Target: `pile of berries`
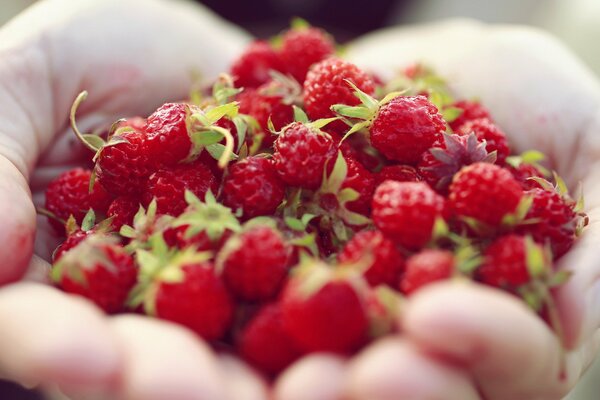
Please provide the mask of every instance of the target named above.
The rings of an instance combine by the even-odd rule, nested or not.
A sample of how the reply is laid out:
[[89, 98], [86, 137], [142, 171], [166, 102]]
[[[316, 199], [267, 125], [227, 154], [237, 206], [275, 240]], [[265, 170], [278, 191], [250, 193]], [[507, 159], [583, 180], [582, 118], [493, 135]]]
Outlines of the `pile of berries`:
[[554, 262], [569, 250], [586, 222], [581, 203], [570, 198], [563, 180], [543, 167], [543, 155], [535, 151], [513, 156], [505, 135], [482, 104], [454, 99], [445, 82], [420, 64], [409, 67], [387, 82], [338, 57], [333, 39], [322, 30], [298, 23], [274, 42], [253, 42], [226, 74], [221, 75], [210, 89], [192, 93], [187, 102], [164, 104], [147, 118], [136, 117], [118, 121], [103, 135], [82, 134], [76, 126], [75, 113], [85, 94], [76, 99], [71, 114], [72, 127], [81, 141], [94, 152], [92, 170], [77, 168], [60, 175], [46, 190], [46, 212], [56, 233], [66, 238], [53, 255], [52, 279], [62, 290], [89, 298], [108, 313], [136, 312], [182, 324], [216, 346], [235, 352], [267, 374], [274, 375], [304, 354], [321, 351], [351, 354], [378, 337], [394, 332], [399, 303], [429, 283], [449, 279], [468, 279], [518, 295], [558, 330], [550, 289], [565, 282], [569, 275], [554, 270]]

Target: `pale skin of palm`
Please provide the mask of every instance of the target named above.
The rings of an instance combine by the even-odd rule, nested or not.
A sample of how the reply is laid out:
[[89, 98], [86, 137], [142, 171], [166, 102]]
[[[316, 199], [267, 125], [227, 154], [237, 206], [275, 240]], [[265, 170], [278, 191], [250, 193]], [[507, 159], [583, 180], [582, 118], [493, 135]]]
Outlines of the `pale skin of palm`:
[[0, 31], [0, 241], [0, 283], [18, 282], [0, 289], [0, 375], [26, 385], [58, 385], [74, 399], [85, 398], [241, 400], [390, 400], [395, 399], [492, 400], [559, 399], [575, 384], [596, 354], [600, 316], [600, 254], [594, 246], [600, 238], [600, 86], [593, 76], [554, 39], [542, 33], [517, 27], [491, 27], [464, 20], [377, 32], [351, 44], [347, 57], [361, 66], [384, 74], [413, 61], [425, 61], [449, 79], [457, 93], [464, 97], [478, 96], [489, 108], [518, 151], [536, 148], [548, 153], [551, 165], [571, 183], [584, 182], [590, 225], [574, 250], [561, 260], [561, 267], [577, 270], [570, 282], [556, 293], [568, 348], [565, 380], [559, 379], [561, 356], [559, 343], [545, 324], [516, 299], [498, 291], [462, 282], [447, 282], [430, 286], [409, 299], [397, 319], [403, 333], [374, 343], [350, 360], [326, 354], [305, 357], [287, 370], [270, 386], [253, 370], [231, 356], [218, 355], [193, 334], [179, 326], [139, 316], [107, 317], [85, 299], [67, 295], [40, 282], [49, 267], [45, 260], [54, 244], [41, 218], [37, 224], [32, 199], [39, 199], [46, 183], [60, 171], [79, 163], [90, 154], [74, 146], [67, 119], [70, 104], [84, 88], [91, 94], [80, 110], [80, 125], [89, 131], [128, 115], [146, 115], [163, 101], [185, 98], [194, 72], [202, 72], [207, 79], [226, 69], [233, 58], [240, 53], [250, 37], [194, 6], [157, 0], [95, 1], [44, 0]]

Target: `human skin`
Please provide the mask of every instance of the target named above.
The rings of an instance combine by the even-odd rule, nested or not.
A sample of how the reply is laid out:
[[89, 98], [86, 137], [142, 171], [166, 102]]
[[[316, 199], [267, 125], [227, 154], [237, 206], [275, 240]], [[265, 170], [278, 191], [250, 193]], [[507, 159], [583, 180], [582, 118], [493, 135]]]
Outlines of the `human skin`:
[[[91, 94], [78, 113], [80, 126], [87, 131], [106, 126], [121, 116], [146, 115], [164, 101], [185, 98], [191, 81], [191, 72], [200, 70], [207, 79], [225, 69], [249, 37], [191, 5], [154, 0], [94, 1], [44, 0], [0, 31], [0, 244], [0, 283], [10, 284], [0, 289], [0, 374], [25, 385], [56, 385], [76, 399], [92, 393], [102, 398], [236, 400], [314, 400], [461, 399], [512, 400], [559, 399], [575, 384], [596, 353], [600, 312], [600, 253], [594, 248], [600, 237], [600, 84], [575, 58], [550, 36], [524, 28], [487, 26], [465, 21], [391, 30], [370, 35], [350, 45], [347, 57], [361, 66], [383, 73], [414, 61], [425, 61], [446, 77], [461, 97], [478, 96], [491, 110], [494, 118], [506, 131], [517, 151], [536, 148], [548, 154], [551, 165], [570, 182], [583, 181], [590, 224], [577, 246], [560, 261], [561, 267], [576, 270], [571, 281], [555, 293], [568, 347], [566, 379], [560, 380], [561, 353], [558, 341], [542, 321], [515, 298], [498, 291], [473, 284], [451, 282], [432, 285], [409, 298], [398, 320], [403, 334], [374, 343], [351, 360], [329, 355], [312, 355], [291, 366], [270, 388], [256, 373], [232, 357], [219, 355], [185, 328], [139, 316], [108, 317], [84, 299], [63, 293], [43, 283], [49, 253], [55, 244], [42, 218], [36, 221], [32, 198], [39, 201], [45, 185], [60, 171], [81, 163], [89, 154], [74, 142], [67, 120], [69, 107], [79, 91], [86, 89]], [[33, 236], [37, 234], [34, 257]]]

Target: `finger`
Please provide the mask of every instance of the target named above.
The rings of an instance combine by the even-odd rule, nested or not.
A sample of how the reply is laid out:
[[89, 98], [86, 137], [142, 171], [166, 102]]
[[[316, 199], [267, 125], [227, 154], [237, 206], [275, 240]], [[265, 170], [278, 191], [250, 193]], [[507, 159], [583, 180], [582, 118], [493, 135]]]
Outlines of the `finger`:
[[4, 377], [28, 385], [34, 385], [40, 383], [57, 383], [63, 385], [76, 385], [101, 386], [110, 384], [119, 371], [121, 361], [115, 341], [111, 339], [111, 333], [104, 317], [98, 309], [82, 298], [66, 295], [51, 287], [30, 283], [19, 283], [0, 289], [0, 370]]
[[381, 340], [370, 346], [351, 362], [347, 381], [349, 398], [353, 400], [385, 400], [408, 399], [448, 400], [478, 400], [479, 396], [467, 374], [458, 368], [433, 359], [419, 351], [415, 346], [400, 338], [390, 338]]
[[111, 322], [113, 330], [121, 345], [126, 361], [121, 379], [121, 396], [127, 400], [197, 400], [226, 400], [225, 383], [217, 359], [208, 346], [189, 331], [179, 326], [161, 321], [139, 316], [119, 316]]
[[228, 400], [269, 400], [269, 395], [267, 385], [263, 378], [258, 375], [253, 369], [237, 358], [231, 355], [221, 355], [219, 359], [221, 366], [222, 372], [227, 378]]
[[347, 368], [345, 361], [341, 358], [336, 356], [323, 354], [316, 354], [304, 358], [294, 364], [282, 373], [275, 384], [274, 389], [274, 400], [342, 400], [344, 392], [344, 388]]
[[509, 399], [513, 400], [550, 399], [560, 398], [578, 377], [568, 373], [566, 377], [561, 377], [562, 361], [558, 340], [541, 319], [527, 308], [522, 301], [501, 291], [466, 282], [437, 284], [423, 289], [410, 298], [407, 304], [402, 324], [409, 339], [417, 343], [425, 349], [465, 366], [480, 384], [483, 392], [490, 399]]

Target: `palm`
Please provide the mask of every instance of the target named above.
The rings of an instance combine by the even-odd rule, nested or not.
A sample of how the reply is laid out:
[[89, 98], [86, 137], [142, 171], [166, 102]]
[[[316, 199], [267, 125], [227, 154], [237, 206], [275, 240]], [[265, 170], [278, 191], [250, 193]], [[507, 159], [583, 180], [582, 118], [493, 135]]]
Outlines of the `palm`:
[[[185, 97], [193, 70], [209, 75], [224, 69], [243, 43], [244, 37], [228, 30], [224, 36], [213, 35], [218, 23], [199, 14], [162, 4], [131, 0], [124, 2], [85, 2], [65, 16], [62, 7], [45, 3], [32, 15], [21, 19], [22, 26], [53, 20], [47, 13], [59, 11], [65, 24], [32, 44], [23, 39], [18, 24], [0, 33], [2, 47], [12, 50], [0, 70], [0, 80], [16, 86], [0, 94], [2, 130], [0, 136], [9, 146], [0, 146], [0, 167], [8, 185], [0, 182], [0, 214], [5, 224], [0, 237], [6, 245], [0, 253], [7, 266], [0, 273], [0, 282], [14, 279], [24, 267], [26, 251], [13, 253], [14, 246], [27, 250], [28, 241], [11, 234], [19, 227], [33, 230], [33, 211], [21, 172], [29, 180], [36, 200], [47, 182], [59, 169], [82, 162], [85, 153], [73, 144], [65, 116], [78, 90], [87, 89], [92, 95], [81, 110], [80, 125], [90, 130], [107, 124], [124, 115], [145, 114], [163, 100]], [[406, 334], [404, 339], [390, 339], [377, 344], [350, 362], [330, 356], [309, 357], [290, 369], [275, 385], [276, 399], [338, 400], [343, 392], [353, 399], [437, 398], [478, 399], [476, 386], [491, 400], [509, 399], [558, 398], [578, 377], [587, 360], [572, 362], [567, 383], [558, 383], [559, 349], [547, 328], [516, 301], [490, 290], [444, 284], [425, 290], [410, 302], [402, 319]], [[0, 292], [0, 320], [6, 319], [0, 361], [8, 377], [24, 382], [51, 381], [73, 388], [83, 384], [134, 398], [224, 398], [265, 399], [265, 387], [254, 374], [230, 359], [219, 362], [211, 352], [188, 332], [172, 325], [133, 317], [107, 319], [87, 303], [42, 286], [19, 284]], [[384, 71], [415, 60], [424, 60], [450, 79], [460, 95], [481, 97], [520, 150], [537, 148], [549, 154], [552, 165], [571, 182], [584, 179], [591, 219], [597, 220], [600, 191], [597, 184], [599, 139], [592, 136], [599, 117], [600, 89], [580, 66], [549, 39], [508, 29], [504, 32], [460, 23], [413, 32], [392, 32], [386, 37], [365, 38], [351, 47], [350, 58], [363, 65]], [[598, 227], [593, 222], [582, 242], [562, 263], [580, 271], [558, 295], [571, 346], [579, 345], [578, 336], [589, 338], [598, 323], [580, 312], [593, 309], [593, 278], [600, 266], [592, 247]], [[44, 258], [53, 246], [51, 234], [41, 224], [35, 251]], [[231, 385], [224, 385], [221, 366], [225, 365]], [[15, 79], [27, 64], [28, 80]], [[42, 337], [35, 332], [38, 326], [48, 332]], [[15, 91], [25, 103], [14, 103]], [[121, 386], [114, 386], [115, 375], [120, 376]], [[32, 167], [43, 148], [36, 170]]]

